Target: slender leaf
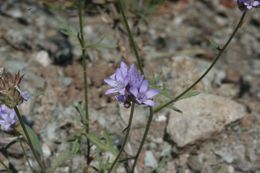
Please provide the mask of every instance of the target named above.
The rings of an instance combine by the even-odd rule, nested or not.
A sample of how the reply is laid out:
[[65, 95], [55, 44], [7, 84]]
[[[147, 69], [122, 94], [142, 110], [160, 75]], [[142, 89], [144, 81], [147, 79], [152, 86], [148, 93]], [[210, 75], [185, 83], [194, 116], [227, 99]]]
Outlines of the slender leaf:
[[191, 90], [189, 91], [180, 98], [178, 100], [186, 99], [197, 95], [199, 94], [199, 92], [195, 90]]
[[51, 168], [50, 167], [50, 172], [55, 172], [56, 169], [63, 164], [64, 164], [64, 162], [70, 159], [74, 156], [74, 153], [72, 151], [66, 150], [64, 151], [55, 157], [52, 161]]
[[[37, 135], [32, 128], [31, 128], [27, 125], [25, 123], [25, 126], [31, 140], [33, 147], [40, 156], [42, 156], [43, 155], [41, 143]], [[27, 139], [26, 136], [22, 128], [20, 127], [22, 126], [18, 126], [16, 129], [19, 133], [23, 135], [24, 139], [28, 140]]]

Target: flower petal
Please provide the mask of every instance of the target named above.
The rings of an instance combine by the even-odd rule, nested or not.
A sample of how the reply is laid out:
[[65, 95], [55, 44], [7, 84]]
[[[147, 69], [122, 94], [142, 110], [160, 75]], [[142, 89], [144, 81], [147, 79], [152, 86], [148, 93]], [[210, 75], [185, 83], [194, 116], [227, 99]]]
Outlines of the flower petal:
[[146, 97], [148, 98], [152, 98], [156, 95], [160, 93], [160, 90], [153, 89], [149, 89], [146, 93]]
[[105, 93], [105, 95], [116, 93], [118, 93], [118, 90], [115, 88], [110, 88], [112, 89], [108, 89]]
[[119, 81], [123, 81], [124, 79], [124, 78], [120, 69], [117, 69], [115, 75], [116, 73], [116, 80]]
[[134, 87], [131, 87], [130, 89], [130, 93], [134, 95], [136, 98], [138, 95], [138, 89]]
[[125, 86], [124, 88], [120, 88], [120, 90], [118, 92], [122, 95], [126, 94], [125, 93], [125, 89], [126, 91]]
[[126, 98], [125, 95], [118, 95], [117, 97], [116, 95], [116, 100], [120, 102], [125, 102]]
[[128, 66], [126, 64], [126, 62], [125, 64], [122, 60], [120, 64], [120, 69], [124, 77], [125, 75], [126, 77], [128, 70]]
[[147, 80], [143, 80], [143, 81], [140, 87], [140, 92], [143, 93], [147, 91], [148, 89], [148, 81]]
[[117, 84], [118, 83], [114, 80], [110, 78], [106, 78], [105, 80], [104, 78], [104, 82], [113, 87], [115, 87]]
[[151, 100], [147, 100], [142, 103], [148, 106], [155, 106], [155, 102]]

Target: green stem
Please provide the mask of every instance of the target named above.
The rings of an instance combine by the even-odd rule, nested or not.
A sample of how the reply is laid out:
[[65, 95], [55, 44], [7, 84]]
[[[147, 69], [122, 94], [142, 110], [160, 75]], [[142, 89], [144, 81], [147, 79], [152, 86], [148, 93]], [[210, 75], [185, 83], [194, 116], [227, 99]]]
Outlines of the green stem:
[[126, 134], [124, 139], [123, 144], [120, 149], [119, 152], [116, 157], [108, 171], [108, 173], [111, 173], [114, 167], [118, 161], [121, 155], [124, 150], [124, 148], [127, 142], [128, 137], [130, 133], [132, 123], [133, 115], [134, 111], [135, 103], [132, 103], [130, 114], [128, 125], [127, 124], [127, 129]]
[[[87, 58], [87, 53], [85, 45], [85, 41], [83, 29], [83, 15], [82, 13], [84, 5], [84, 0], [79, 0], [78, 8], [79, 26], [80, 27], [79, 40], [81, 46], [82, 52], [83, 64], [83, 68], [84, 86], [84, 92], [85, 106], [85, 110], [86, 128], [86, 132], [88, 135], [89, 131], [89, 118], [88, 101], [88, 86], [87, 75], [88, 77], [87, 70], [88, 65]], [[90, 142], [91, 141], [87, 140], [87, 163], [90, 164], [91, 160], [90, 155], [90, 151], [91, 147]]]
[[33, 144], [30, 137], [25, 125], [19, 111], [17, 107], [15, 105], [14, 109], [18, 118], [19, 121], [26, 137], [26, 141], [27, 141], [32, 152], [35, 158], [41, 169], [41, 171], [45, 173], [46, 171], [45, 165], [44, 164], [36, 151], [33, 146]]
[[21, 139], [18, 139], [23, 152], [23, 154], [26, 158], [26, 160], [31, 170], [31, 171], [35, 173], [36, 171], [33, 169], [28, 157], [27, 157], [25, 149], [22, 143]]
[[175, 102], [183, 96], [188, 92], [197, 84], [206, 76], [216, 63], [220, 58], [226, 49], [228, 45], [229, 45], [231, 41], [234, 37], [238, 30], [241, 26], [247, 11], [244, 11], [240, 19], [238, 24], [237, 25], [229, 38], [223, 47], [219, 52], [217, 56], [215, 58], [212, 63], [208, 68], [194, 83], [181, 93], [173, 99], [166, 103], [154, 109], [154, 113], [156, 113], [163, 109], [164, 108]]
[[140, 144], [134, 160], [134, 165], [133, 163], [132, 168], [130, 172], [131, 173], [133, 173], [139, 157], [142, 150], [143, 146], [145, 142], [150, 128], [153, 117], [153, 111], [151, 106], [150, 109], [150, 113], [148, 121], [146, 126], [145, 131]]
[[121, 0], [118, 0], [118, 6], [123, 18], [124, 23], [126, 27], [129, 39], [130, 45], [134, 51], [135, 56], [137, 60], [138, 66], [141, 73], [141, 74], [145, 74], [144, 73], [142, 66], [141, 59], [138, 53], [137, 47], [134, 40], [133, 36], [128, 23], [127, 18], [125, 14]]
[[[140, 57], [138, 53], [137, 47], [136, 45], [131, 31], [122, 5], [121, 0], [118, 0], [119, 8], [122, 14], [123, 20], [126, 27], [130, 43], [130, 45], [134, 51], [137, 61], [139, 69], [144, 76], [144, 72], [142, 66]], [[153, 111], [151, 107], [150, 108], [150, 113], [147, 124], [146, 123], [145, 131], [144, 133], [140, 144], [136, 155], [134, 161], [134, 163], [132, 167], [132, 171], [130, 172], [133, 172], [137, 163], [139, 157], [146, 139], [148, 134], [153, 117]]]
[[1, 160], [0, 161], [1, 165], [5, 168], [8, 173], [12, 173], [12, 172], [5, 163]]

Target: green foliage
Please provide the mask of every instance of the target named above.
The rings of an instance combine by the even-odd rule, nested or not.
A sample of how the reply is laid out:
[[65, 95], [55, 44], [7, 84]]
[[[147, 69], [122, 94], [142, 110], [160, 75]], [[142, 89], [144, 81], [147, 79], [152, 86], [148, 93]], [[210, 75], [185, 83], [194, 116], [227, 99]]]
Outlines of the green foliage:
[[[166, 103], [170, 100], [174, 99], [170, 90], [166, 88], [166, 86], [160, 82], [160, 75], [155, 75], [150, 81], [149, 79], [149, 83], [153, 89], [154, 88], [160, 90], [160, 94], [156, 97], [156, 101], [161, 104], [157, 107], [161, 107], [159, 106], [162, 105]], [[176, 101], [189, 98], [195, 96], [199, 94], [199, 92], [195, 90], [190, 90], [182, 96], [182, 97], [177, 100]], [[177, 112], [182, 113], [182, 111], [174, 106], [174, 104], [170, 104], [172, 105], [168, 105], [167, 108], [169, 108]], [[158, 84], [162, 84], [160, 85], [162, 86], [158, 85]]]
[[70, 159], [74, 156], [75, 153], [73, 151], [65, 150], [54, 158], [52, 160], [51, 167], [49, 172], [53, 173], [53, 171], [54, 173], [56, 169], [63, 164], [64, 164], [64, 162]]
[[126, 11], [127, 10], [132, 11], [134, 14], [142, 19], [143, 19], [152, 13], [157, 10], [158, 7], [162, 5], [165, 1], [166, 0], [144, 0], [142, 5], [140, 0], [125, 0], [124, 3], [125, 8], [127, 7]]
[[195, 96], [199, 94], [199, 92], [195, 90], [191, 90], [189, 91], [183, 95], [183, 96], [178, 99], [179, 100], [185, 99]]
[[[96, 41], [92, 41], [94, 42], [92, 43], [89, 41], [85, 41], [85, 49], [100, 49], [104, 48], [109, 49], [113, 49], [117, 47], [116, 43], [105, 43], [105, 41], [104, 41], [106, 37], [103, 35], [101, 38]], [[67, 22], [60, 18], [59, 20], [58, 18], [60, 28], [59, 29], [62, 33], [72, 38], [73, 39], [78, 39], [78, 29], [77, 29], [73, 27]]]
[[[156, 102], [162, 104], [166, 102], [170, 99], [172, 99], [172, 95], [170, 91], [167, 89], [165, 85], [160, 82], [160, 80], [161, 76], [159, 75], [155, 75], [150, 81], [149, 79], [149, 83], [153, 89], [154, 88], [160, 90], [160, 94], [156, 97]], [[168, 106], [167, 107], [177, 112], [182, 113], [182, 111], [177, 108], [172, 104]], [[160, 84], [161, 84], [161, 86], [157, 85]]]
[[164, 159], [161, 159], [157, 167], [158, 168], [156, 168], [151, 172], [154, 173], [159, 173], [163, 171], [166, 166], [166, 158], [162, 158]]
[[97, 49], [104, 48], [113, 49], [117, 47], [118, 46], [114, 43], [110, 43], [108, 44], [101, 41], [103, 41], [105, 37], [103, 35], [98, 41], [94, 43], [89, 43], [87, 42], [85, 43], [86, 47], [84, 48], [88, 49], [86, 48]]
[[[37, 135], [32, 128], [25, 124], [24, 124], [27, 131], [31, 140], [33, 147], [36, 151], [39, 156], [42, 156], [43, 155], [41, 143]], [[18, 126], [16, 129], [19, 133], [23, 135], [24, 139], [28, 140], [27, 139], [26, 136], [22, 128], [20, 127], [22, 126]]]
[[108, 152], [106, 151], [110, 152], [115, 155], [117, 154], [117, 152], [116, 148], [115, 148], [111, 138], [107, 131], [108, 130], [104, 130], [104, 140], [102, 140], [94, 133], [90, 132], [87, 134], [85, 134], [88, 139], [101, 151], [104, 152]]

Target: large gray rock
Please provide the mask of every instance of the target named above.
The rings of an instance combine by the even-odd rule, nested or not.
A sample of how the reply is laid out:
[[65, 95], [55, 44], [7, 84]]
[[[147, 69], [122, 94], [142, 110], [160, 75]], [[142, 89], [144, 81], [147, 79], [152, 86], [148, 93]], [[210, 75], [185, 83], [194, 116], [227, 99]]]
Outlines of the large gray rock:
[[194, 143], [196, 140], [205, 139], [209, 137], [213, 134], [219, 132], [227, 125], [235, 121], [240, 119], [246, 115], [246, 112], [244, 106], [231, 100], [227, 98], [209, 94], [202, 93], [198, 95], [187, 99], [181, 100], [175, 103], [175, 106], [183, 112], [182, 114], [170, 110], [170, 115], [169, 122], [167, 127], [167, 131], [170, 135], [172, 139], [177, 145], [179, 147], [184, 147], [185, 145]]

